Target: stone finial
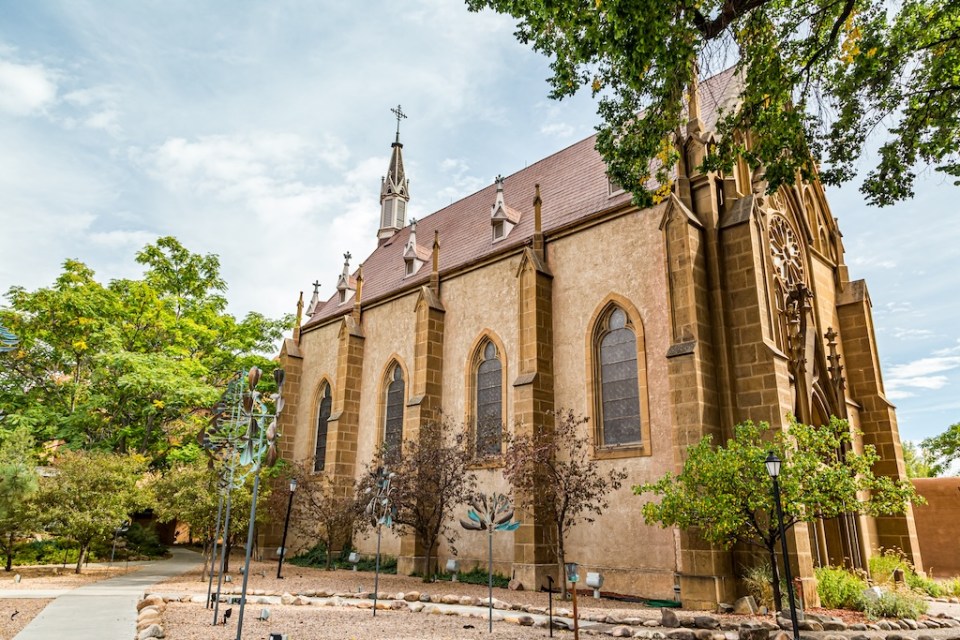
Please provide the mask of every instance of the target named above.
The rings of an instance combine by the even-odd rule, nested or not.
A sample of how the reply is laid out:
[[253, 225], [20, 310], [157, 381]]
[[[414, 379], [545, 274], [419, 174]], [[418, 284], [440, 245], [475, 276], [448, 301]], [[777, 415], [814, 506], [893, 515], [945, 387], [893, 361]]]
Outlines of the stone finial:
[[542, 201], [539, 182], [535, 186], [535, 197], [533, 201], [535, 217], [534, 220], [534, 233], [542, 233], [542, 219], [541, 217]]
[[358, 273], [356, 279], [356, 305], [360, 305], [362, 296], [363, 276], [363, 264], [361, 263], [358, 268]]
[[435, 229], [432, 251], [432, 272], [430, 278], [430, 287], [435, 294], [439, 295], [439, 253], [440, 249], [439, 236], [439, 231]]
[[293, 338], [295, 342], [299, 342], [304, 304], [303, 297], [303, 292], [301, 291], [299, 295], [295, 320], [293, 330]]
[[314, 281], [312, 284], [313, 288], [313, 292], [310, 303], [307, 308], [306, 313], [307, 317], [312, 317], [316, 312], [319, 305], [319, 288], [321, 285], [319, 281]]

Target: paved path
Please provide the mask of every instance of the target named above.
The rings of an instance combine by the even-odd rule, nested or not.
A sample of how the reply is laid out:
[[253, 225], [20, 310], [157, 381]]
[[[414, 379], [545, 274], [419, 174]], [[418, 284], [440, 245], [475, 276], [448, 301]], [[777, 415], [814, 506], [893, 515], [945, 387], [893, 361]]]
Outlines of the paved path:
[[[172, 559], [152, 563], [137, 571], [121, 576], [79, 587], [60, 595], [51, 603], [16, 636], [14, 640], [57, 640], [69, 638], [73, 640], [130, 640], [136, 636], [136, 605], [147, 587], [165, 578], [181, 574], [189, 570], [201, 561], [199, 554], [184, 549], [172, 548]], [[24, 597], [25, 592], [20, 591], [18, 597]]]

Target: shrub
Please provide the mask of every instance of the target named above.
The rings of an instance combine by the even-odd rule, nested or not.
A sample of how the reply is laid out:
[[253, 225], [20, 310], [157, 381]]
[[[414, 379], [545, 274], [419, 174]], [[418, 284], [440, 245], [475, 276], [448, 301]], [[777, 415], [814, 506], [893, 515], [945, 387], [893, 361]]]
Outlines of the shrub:
[[817, 591], [823, 607], [828, 608], [838, 608], [862, 611], [864, 607], [863, 591], [867, 588], [867, 583], [863, 578], [845, 569], [836, 567], [820, 567], [815, 569], [815, 574], [817, 581]]
[[[488, 584], [488, 571], [478, 565], [469, 571], [458, 573], [458, 581], [464, 583], [471, 584], [484, 585]], [[507, 588], [510, 582], [510, 578], [499, 573], [494, 572], [493, 577], [493, 586], [500, 588]], [[442, 573], [437, 576], [437, 580], [452, 581], [452, 574]]]
[[900, 588], [895, 590], [883, 592], [880, 597], [874, 600], [866, 599], [864, 609], [864, 613], [871, 619], [885, 618], [904, 618], [917, 619], [923, 614], [927, 612], [928, 606], [926, 601], [918, 594], [906, 588]]
[[956, 597], [960, 597], [960, 577], [954, 577], [941, 584], [943, 590], [945, 595]]
[[[768, 563], [762, 563], [746, 570], [742, 577], [743, 582], [748, 594], [754, 597], [758, 605], [767, 607], [770, 611], [774, 609], [772, 579], [772, 566]], [[786, 587], [786, 582], [781, 577], [781, 594], [785, 599], [787, 594]]]
[[912, 589], [924, 593], [929, 596], [935, 598], [942, 596], [944, 593], [944, 589], [940, 584], [933, 580], [919, 575], [912, 571], [905, 574], [905, 578], [906, 584]]
[[[15, 545], [13, 560], [13, 564], [18, 566], [31, 565], [76, 564], [79, 553], [79, 547], [70, 541], [55, 539], [42, 540], [19, 543]], [[97, 560], [96, 555], [89, 555], [88, 561]]]
[[[325, 544], [321, 542], [305, 552], [290, 559], [289, 563], [298, 566], [322, 568], [326, 568], [326, 549]], [[382, 554], [380, 558], [380, 573], [397, 574], [397, 558]], [[347, 560], [351, 547], [345, 547], [331, 564], [334, 569], [353, 569], [354, 565]], [[376, 571], [376, 558], [374, 554], [369, 556], [362, 556], [357, 564], [357, 571]]]

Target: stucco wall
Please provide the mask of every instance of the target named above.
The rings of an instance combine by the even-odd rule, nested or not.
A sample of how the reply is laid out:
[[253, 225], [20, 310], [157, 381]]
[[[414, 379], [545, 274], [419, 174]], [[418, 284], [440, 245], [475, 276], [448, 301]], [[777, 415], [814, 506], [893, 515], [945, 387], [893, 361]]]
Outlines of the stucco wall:
[[919, 494], [926, 499], [928, 505], [913, 505], [914, 517], [923, 563], [928, 575], [934, 577], [947, 577], [960, 575], [960, 547], [957, 543], [957, 527], [960, 522], [960, 478], [956, 477], [916, 479], [912, 481]]

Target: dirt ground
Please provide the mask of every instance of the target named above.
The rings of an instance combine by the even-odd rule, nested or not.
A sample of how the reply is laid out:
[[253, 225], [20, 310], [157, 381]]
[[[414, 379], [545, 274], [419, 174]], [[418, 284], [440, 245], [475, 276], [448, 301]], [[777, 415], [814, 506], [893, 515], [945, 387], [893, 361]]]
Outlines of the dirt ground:
[[[76, 587], [125, 574], [141, 567], [133, 565], [116, 564], [112, 567], [98, 564], [91, 564], [86, 566], [81, 574], [75, 574], [73, 566], [69, 565], [65, 568], [59, 565], [28, 566], [14, 567], [11, 572], [0, 571], [0, 590], [20, 590], [24, 591], [44, 589], [71, 589]], [[21, 577], [20, 582], [16, 582], [15, 577], [18, 573]]]
[[11, 640], [48, 604], [53, 600], [47, 599], [1, 599], [0, 604], [0, 640]]

